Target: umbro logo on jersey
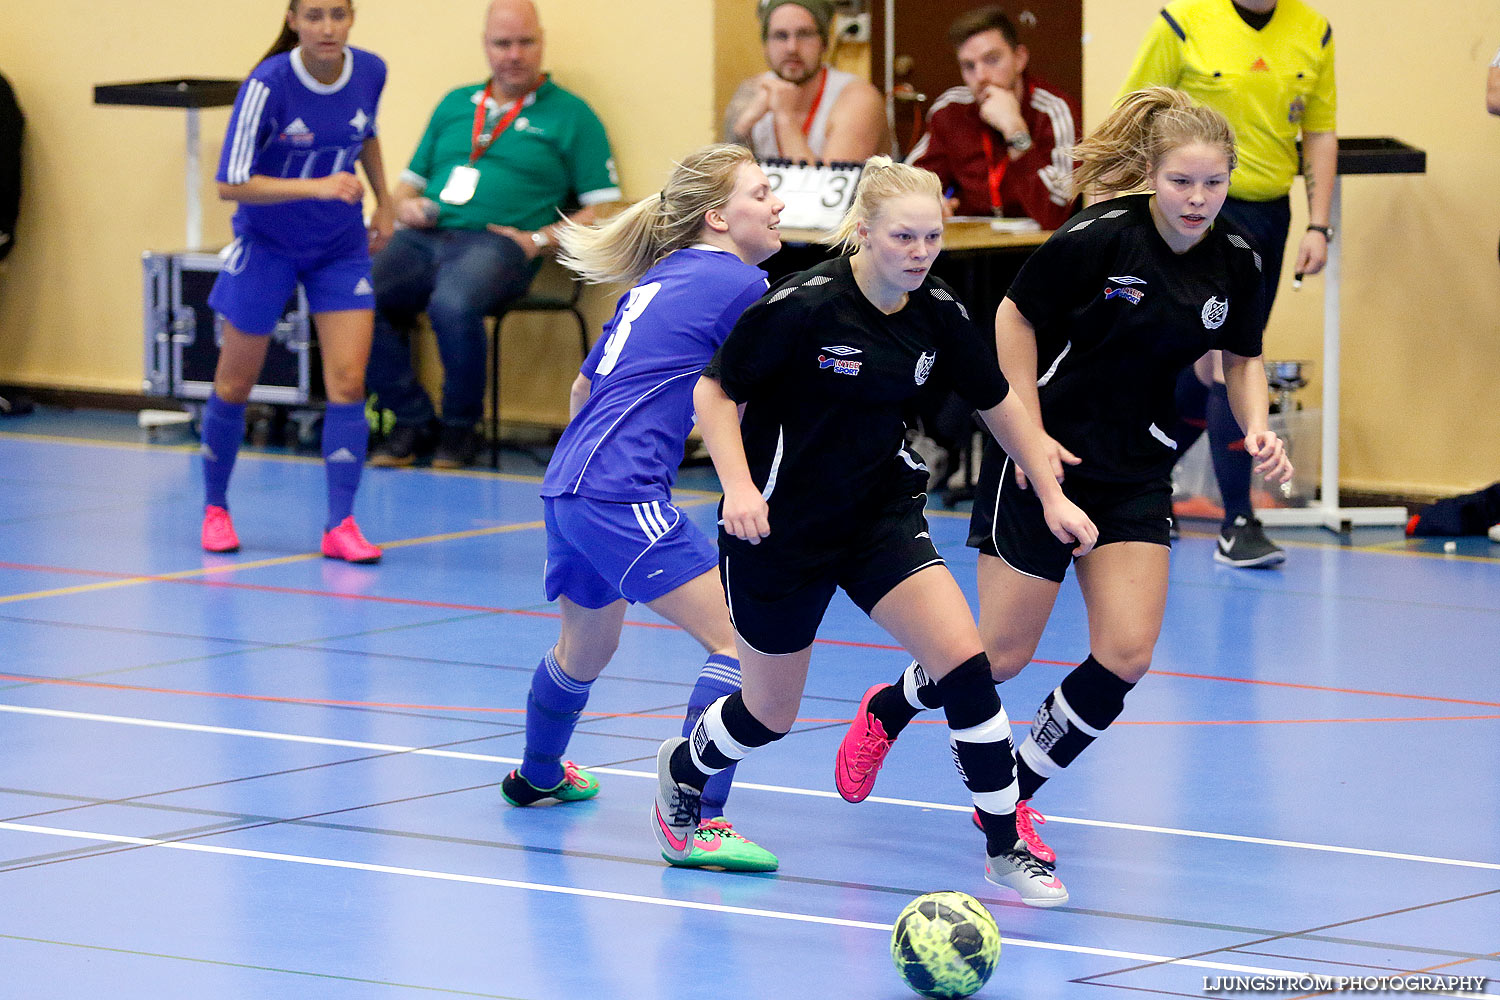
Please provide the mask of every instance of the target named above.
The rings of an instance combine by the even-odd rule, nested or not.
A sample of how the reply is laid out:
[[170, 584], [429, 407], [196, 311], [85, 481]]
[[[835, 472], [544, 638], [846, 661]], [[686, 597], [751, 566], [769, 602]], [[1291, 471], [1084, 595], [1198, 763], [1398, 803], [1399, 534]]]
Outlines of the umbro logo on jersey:
[[841, 358], [835, 358], [819, 355], [818, 361], [821, 369], [832, 368], [836, 373], [857, 376], [862, 366], [862, 362], [852, 361]]
[[369, 295], [373, 295], [373, 290], [370, 282], [367, 278], [361, 277], [353, 290], [353, 294], [358, 296]]
[[360, 461], [348, 448], [342, 447], [325, 457], [325, 462], [348, 463], [357, 463]]
[[1211, 296], [1205, 303], [1202, 309], [1201, 317], [1204, 327], [1211, 330], [1220, 328], [1227, 318], [1228, 304], [1227, 299], [1221, 300]]
[[851, 356], [857, 354], [862, 353], [861, 349], [845, 346], [826, 346], [821, 349], [829, 353], [844, 357]]
[[300, 146], [311, 146], [315, 141], [315, 134], [299, 117], [293, 120], [281, 133], [280, 137], [283, 141]]
[[1145, 279], [1141, 279], [1131, 275], [1123, 275], [1121, 276], [1110, 276], [1108, 280], [1120, 285], [1143, 285], [1147, 283]]

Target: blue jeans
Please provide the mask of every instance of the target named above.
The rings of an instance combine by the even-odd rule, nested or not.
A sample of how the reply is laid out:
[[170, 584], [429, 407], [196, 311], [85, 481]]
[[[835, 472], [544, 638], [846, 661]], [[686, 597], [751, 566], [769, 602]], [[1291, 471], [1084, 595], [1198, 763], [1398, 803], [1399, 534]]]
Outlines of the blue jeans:
[[472, 427], [481, 419], [487, 375], [487, 336], [484, 319], [525, 293], [537, 269], [510, 238], [486, 231], [447, 229], [401, 229], [371, 263], [376, 307], [372, 346], [366, 386], [379, 397], [381, 407], [391, 410], [400, 424], [423, 424], [436, 418], [433, 403], [417, 379], [412, 362], [410, 334], [419, 314], [425, 311], [435, 335], [444, 370], [442, 413], [445, 424]]

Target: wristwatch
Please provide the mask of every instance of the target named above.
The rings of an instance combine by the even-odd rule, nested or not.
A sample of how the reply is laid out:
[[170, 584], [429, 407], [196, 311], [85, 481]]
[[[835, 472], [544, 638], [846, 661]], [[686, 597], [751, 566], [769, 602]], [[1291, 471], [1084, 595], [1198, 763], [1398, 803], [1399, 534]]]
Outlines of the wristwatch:
[[530, 238], [537, 250], [541, 251], [551, 247], [551, 240], [545, 230], [538, 230], [530, 233]]
[[1023, 153], [1032, 148], [1033, 144], [1032, 136], [1025, 132], [1020, 132], [1012, 136], [1007, 136], [1006, 139], [1007, 146], [1019, 152]]
[[1308, 231], [1315, 231], [1321, 233], [1325, 238], [1325, 240], [1331, 242], [1334, 236], [1334, 231], [1332, 227], [1323, 225], [1314, 224], [1310, 224], [1306, 227]]

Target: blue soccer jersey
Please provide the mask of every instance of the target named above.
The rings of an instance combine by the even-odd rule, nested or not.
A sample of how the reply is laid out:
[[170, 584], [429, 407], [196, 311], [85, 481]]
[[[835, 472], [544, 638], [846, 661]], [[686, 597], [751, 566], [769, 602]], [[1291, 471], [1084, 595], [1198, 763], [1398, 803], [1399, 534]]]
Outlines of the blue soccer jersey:
[[766, 273], [725, 251], [699, 246], [674, 252], [651, 269], [620, 301], [615, 313], [581, 369], [592, 385], [590, 397], [565, 430], [553, 454], [541, 493], [548, 498], [572, 494], [614, 502], [668, 500], [694, 419], [692, 393], [699, 376], [744, 310], [766, 292]]
[[[384, 62], [371, 52], [347, 47], [341, 77], [331, 84], [319, 83], [304, 67], [298, 49], [269, 58], [256, 66], [237, 94], [216, 177], [222, 183], [243, 184], [254, 174], [276, 178], [319, 178], [342, 171], [352, 173], [366, 141], [376, 135], [376, 114], [387, 71]], [[361, 205], [309, 199], [265, 205], [240, 204], [233, 218], [234, 232], [294, 253], [346, 241], [364, 228]]]

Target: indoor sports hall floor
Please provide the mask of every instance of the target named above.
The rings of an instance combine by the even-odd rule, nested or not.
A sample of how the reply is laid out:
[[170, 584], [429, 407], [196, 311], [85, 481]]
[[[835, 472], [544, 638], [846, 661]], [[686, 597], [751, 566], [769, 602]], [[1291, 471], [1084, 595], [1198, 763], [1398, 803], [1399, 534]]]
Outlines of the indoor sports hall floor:
[[[1483, 995], [1500, 995], [1500, 549], [1473, 539], [1451, 555], [1369, 528], [1348, 544], [1316, 529], [1274, 532], [1290, 552], [1284, 570], [1255, 572], [1216, 567], [1208, 524], [1189, 532], [1174, 555], [1171, 600], [1154, 672], [1133, 694], [1121, 723], [1036, 799], [1073, 900], [1055, 911], [1025, 909], [983, 880], [981, 846], [939, 724], [916, 725], [899, 741], [870, 801], [848, 806], [832, 791], [832, 753], [863, 690], [906, 664], [884, 635], [839, 597], [816, 649], [802, 719], [791, 736], [742, 766], [729, 817], [783, 860], [776, 875], [673, 870], [661, 862], [647, 824], [656, 746], [675, 732], [701, 653], [688, 637], [634, 612], [615, 663], [599, 682], [569, 756], [601, 775], [602, 793], [589, 803], [518, 810], [503, 805], [497, 784], [521, 753], [524, 696], [533, 666], [555, 637], [556, 619], [540, 593], [542, 538], [534, 465], [513, 455], [515, 474], [369, 470], [356, 510], [386, 559], [371, 569], [318, 558], [323, 471], [314, 458], [244, 453], [231, 491], [243, 552], [211, 558], [196, 546], [201, 487], [191, 444], [147, 445], [117, 421], [40, 417], [0, 428], [0, 998], [671, 998], [904, 998], [888, 955], [889, 924], [911, 896], [936, 889], [963, 889], [991, 907], [1006, 941], [997, 974], [979, 996], [1020, 1000], [1147, 994], [1199, 997], [1231, 976], [1439, 974], [1490, 977]], [[1032, 668], [1001, 690], [1018, 730], [1087, 645], [1076, 589], [1067, 587]], [[964, 518], [934, 516], [933, 536], [972, 599], [975, 554], [963, 547]], [[711, 496], [683, 494], [701, 524], [711, 524]]]

